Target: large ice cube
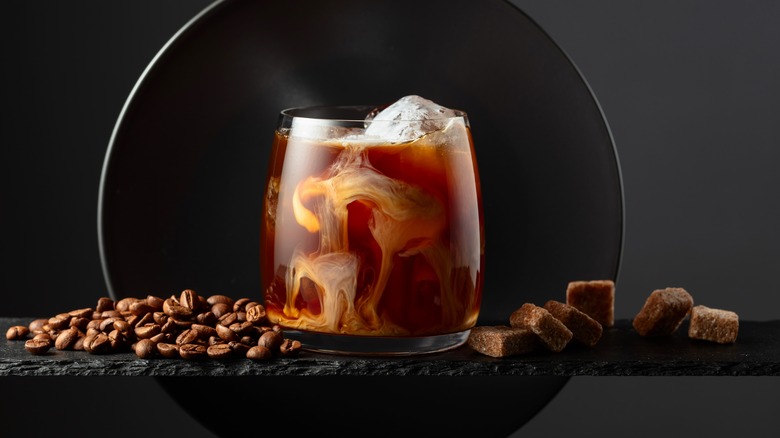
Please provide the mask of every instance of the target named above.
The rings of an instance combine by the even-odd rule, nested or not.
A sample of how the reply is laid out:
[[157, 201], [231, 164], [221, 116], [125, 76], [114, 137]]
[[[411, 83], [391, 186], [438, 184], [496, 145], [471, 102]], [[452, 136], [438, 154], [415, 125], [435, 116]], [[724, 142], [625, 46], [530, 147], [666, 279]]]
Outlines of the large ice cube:
[[456, 111], [449, 109], [417, 95], [410, 95], [401, 98], [366, 120], [368, 126], [364, 134], [392, 143], [408, 142], [421, 137], [426, 134], [440, 130], [446, 126], [448, 119], [457, 115]]

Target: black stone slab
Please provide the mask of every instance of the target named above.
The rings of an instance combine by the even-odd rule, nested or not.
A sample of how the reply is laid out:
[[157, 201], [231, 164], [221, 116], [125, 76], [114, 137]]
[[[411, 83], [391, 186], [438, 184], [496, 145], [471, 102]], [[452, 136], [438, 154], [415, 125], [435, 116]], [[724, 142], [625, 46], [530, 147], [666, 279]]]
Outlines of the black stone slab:
[[[627, 376], [631, 375], [662, 376], [710, 375], [737, 376], [743, 375], [762, 376], [780, 375], [780, 320], [763, 322], [741, 321], [737, 343], [725, 345], [689, 339], [687, 335], [687, 321], [675, 334], [661, 338], [643, 338], [633, 331], [629, 320], [619, 320], [613, 328], [606, 330], [598, 344], [592, 349], [571, 344], [559, 354], [542, 350], [511, 358], [493, 358], [479, 354], [467, 346], [448, 352], [404, 358], [379, 358], [330, 355], [302, 352], [298, 358], [280, 358], [265, 362], [254, 362], [246, 359], [189, 361], [163, 358], [140, 359], [131, 353], [117, 353], [105, 355], [94, 355], [83, 352], [50, 350], [46, 355], [34, 356], [25, 350], [23, 341], [0, 340], [0, 376], [99, 376], [104, 375], [141, 376], [232, 376], [255, 375], [324, 376], [336, 375], [373, 376], [387, 375], [448, 376], [535, 375], [560, 376]], [[0, 318], [0, 327], [4, 330], [13, 325], [27, 325], [33, 318]]]

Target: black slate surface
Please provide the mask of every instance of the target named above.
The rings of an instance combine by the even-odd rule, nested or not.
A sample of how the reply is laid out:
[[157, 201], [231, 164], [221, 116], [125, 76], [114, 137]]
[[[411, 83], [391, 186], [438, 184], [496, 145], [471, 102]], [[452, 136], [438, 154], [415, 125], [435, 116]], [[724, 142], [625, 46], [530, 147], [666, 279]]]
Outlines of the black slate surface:
[[[625, 376], [634, 375], [657, 376], [711, 375], [734, 376], [746, 375], [759, 376], [780, 375], [780, 320], [763, 322], [741, 321], [737, 343], [724, 345], [688, 339], [686, 321], [674, 335], [658, 338], [644, 338], [635, 333], [629, 320], [619, 320], [612, 329], [606, 329], [598, 344], [593, 349], [571, 344], [559, 354], [543, 350], [509, 358], [494, 358], [480, 354], [466, 346], [448, 352], [401, 358], [357, 357], [302, 352], [297, 358], [277, 358], [267, 362], [254, 362], [246, 359], [186, 361], [182, 359], [139, 359], [132, 353], [117, 353], [105, 355], [94, 355], [83, 352], [50, 350], [46, 355], [34, 356], [25, 350], [23, 341], [0, 340], [0, 376], [217, 376], [272, 375], [316, 376], [337, 375], [373, 376], [384, 375], [475, 376], [505, 375], [592, 376]], [[13, 325], [27, 325], [33, 318], [0, 318], [0, 327], [4, 330]]]

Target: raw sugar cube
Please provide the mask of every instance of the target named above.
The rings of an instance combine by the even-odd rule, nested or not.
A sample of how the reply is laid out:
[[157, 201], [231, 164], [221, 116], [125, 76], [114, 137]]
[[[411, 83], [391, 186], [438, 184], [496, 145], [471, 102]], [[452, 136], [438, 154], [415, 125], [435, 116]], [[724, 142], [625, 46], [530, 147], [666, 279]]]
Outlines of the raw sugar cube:
[[726, 310], [710, 308], [702, 305], [698, 305], [692, 308], [688, 334], [690, 338], [704, 340], [723, 344], [732, 343], [736, 341], [739, 329], [739, 320], [738, 316], [735, 312]]
[[590, 280], [588, 281], [575, 281], [569, 282], [566, 292], [566, 304], [571, 305], [589, 316], [600, 323], [604, 327], [612, 327], [614, 324], [614, 311], [615, 289], [614, 281], [610, 280]]
[[648, 297], [643, 306], [633, 320], [632, 324], [635, 330], [642, 336], [652, 336], [669, 335], [676, 331], [693, 306], [693, 297], [683, 288], [670, 287], [663, 289], [654, 290]]
[[472, 328], [466, 343], [478, 352], [493, 357], [505, 357], [517, 355], [530, 352], [537, 346], [538, 342], [535, 334], [529, 330], [521, 328], [517, 328], [501, 325], [493, 326], [477, 326]]

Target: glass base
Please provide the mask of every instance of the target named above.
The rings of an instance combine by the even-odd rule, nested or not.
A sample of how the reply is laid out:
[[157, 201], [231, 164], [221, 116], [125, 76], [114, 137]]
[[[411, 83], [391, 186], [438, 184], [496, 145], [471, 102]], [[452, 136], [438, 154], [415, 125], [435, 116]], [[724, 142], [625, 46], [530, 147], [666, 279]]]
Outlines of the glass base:
[[470, 333], [470, 329], [459, 332], [439, 335], [412, 337], [357, 336], [319, 333], [284, 328], [284, 337], [300, 341], [304, 350], [322, 353], [332, 354], [366, 356], [404, 356], [437, 353], [457, 348], [466, 342]]

